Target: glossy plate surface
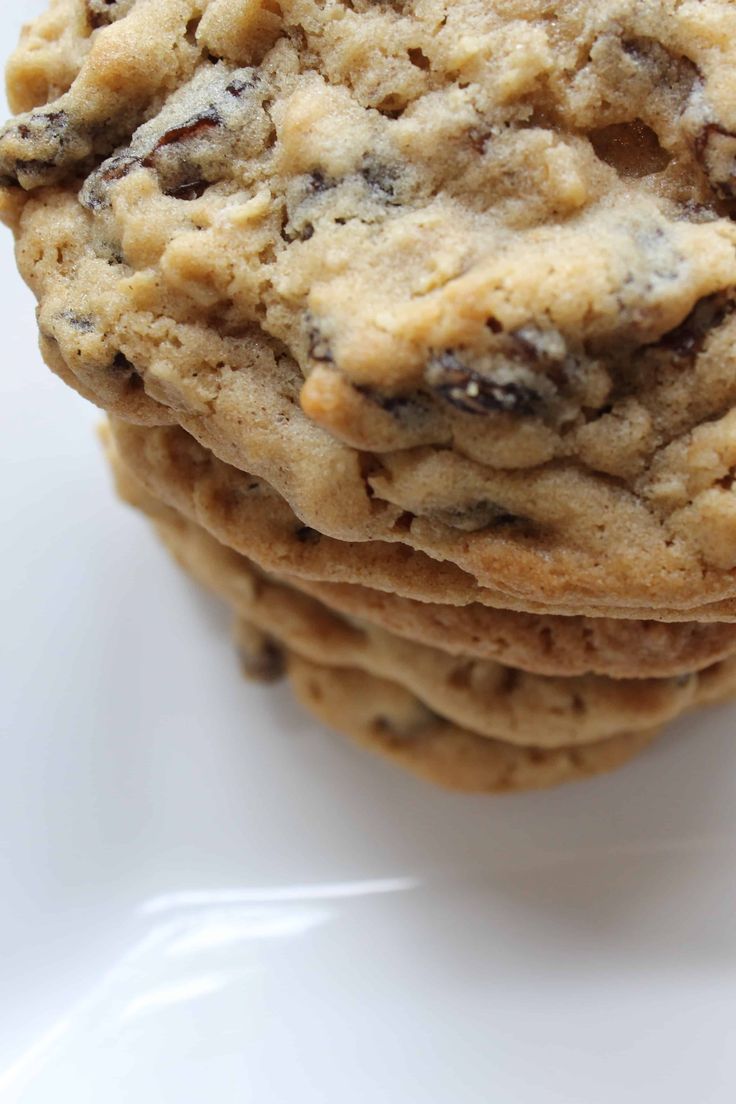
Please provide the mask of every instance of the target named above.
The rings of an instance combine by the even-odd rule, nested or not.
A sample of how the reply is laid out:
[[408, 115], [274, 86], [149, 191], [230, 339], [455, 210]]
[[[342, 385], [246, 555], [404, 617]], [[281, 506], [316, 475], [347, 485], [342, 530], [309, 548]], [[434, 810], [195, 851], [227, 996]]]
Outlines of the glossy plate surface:
[[[681, 722], [650, 752], [616, 776], [550, 793], [506, 799], [461, 798], [437, 792], [356, 751], [305, 718], [283, 690], [261, 690], [240, 681], [224, 615], [175, 572], [141, 520], [114, 502], [93, 431], [99, 416], [45, 370], [37, 354], [32, 299], [16, 277], [5, 233], [0, 263], [3, 628], [0, 670], [0, 1100], [32, 1104], [188, 1104], [254, 1101], [269, 1104], [733, 1104], [736, 1092], [736, 709], [721, 708]], [[6, 55], [19, 25], [42, 5], [5, 2], [0, 13], [0, 47]]]

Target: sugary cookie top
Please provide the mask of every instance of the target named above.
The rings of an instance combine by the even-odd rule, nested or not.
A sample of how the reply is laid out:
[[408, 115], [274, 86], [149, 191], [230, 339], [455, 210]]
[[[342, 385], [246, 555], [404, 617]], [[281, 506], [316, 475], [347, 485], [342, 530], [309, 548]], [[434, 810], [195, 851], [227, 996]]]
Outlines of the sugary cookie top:
[[[260, 326], [287, 345], [305, 372], [327, 363], [360, 385], [394, 393], [425, 386], [459, 409], [532, 413], [580, 389], [580, 364], [651, 345], [682, 322], [698, 301], [736, 282], [736, 229], [727, 218], [736, 185], [736, 6], [723, 0], [493, 0], [78, 0], [58, 0], [22, 44], [9, 73], [12, 102], [40, 105], [7, 126], [0, 141], [0, 178], [29, 192], [51, 184], [74, 190], [89, 216], [91, 253], [106, 239], [120, 242], [127, 272], [153, 269], [193, 314]], [[234, 271], [244, 261], [248, 278]]]
[[[736, 221], [736, 3], [718, 0], [51, 0], [50, 11], [27, 30], [8, 71], [11, 102], [21, 113], [0, 134], [0, 210], [18, 233], [20, 267], [37, 294], [46, 355], [84, 394], [140, 421], [197, 419], [199, 438], [232, 460], [237, 425], [249, 430], [231, 379], [238, 373], [274, 390], [289, 364], [300, 380], [300, 411], [353, 449], [401, 458], [370, 470], [362, 487], [367, 511], [379, 502], [467, 533], [506, 526], [520, 511], [505, 486], [487, 487], [474, 465], [496, 470], [566, 465], [600, 488], [637, 502], [670, 541], [687, 542], [695, 555], [729, 571], [736, 563], [730, 426], [709, 427], [736, 405]], [[425, 448], [440, 449], [454, 475], [443, 480], [443, 501], [419, 477]], [[288, 444], [278, 456], [275, 443], [260, 471], [287, 495]], [[566, 492], [563, 478], [555, 520], [549, 517], [550, 490], [522, 517], [553, 534]], [[565, 537], [594, 533], [596, 506]]]

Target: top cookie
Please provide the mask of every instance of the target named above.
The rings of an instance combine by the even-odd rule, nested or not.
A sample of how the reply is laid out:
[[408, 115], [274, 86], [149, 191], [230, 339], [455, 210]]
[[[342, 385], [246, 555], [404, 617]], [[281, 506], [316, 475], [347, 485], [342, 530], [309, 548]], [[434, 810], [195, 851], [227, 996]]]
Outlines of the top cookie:
[[498, 0], [479, 5], [475, 0], [279, 0], [59, 0], [25, 37], [10, 70], [11, 103], [23, 112], [0, 136], [2, 211], [18, 233], [20, 267], [39, 297], [44, 350], [53, 367], [96, 401], [137, 422], [181, 424], [224, 459], [268, 479], [307, 523], [340, 539], [397, 539], [463, 565], [482, 582], [539, 602], [595, 596], [652, 608], [718, 600], [736, 593], [735, 401], [736, 173], [736, 8], [724, 0]]

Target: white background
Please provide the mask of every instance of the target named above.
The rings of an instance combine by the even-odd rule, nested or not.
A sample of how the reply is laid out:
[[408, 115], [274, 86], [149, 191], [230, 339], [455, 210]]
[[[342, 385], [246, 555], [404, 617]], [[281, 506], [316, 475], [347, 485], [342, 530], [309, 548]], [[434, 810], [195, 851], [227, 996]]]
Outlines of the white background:
[[[202, 1101], [304, 1104], [732, 1104], [736, 1096], [736, 711], [722, 708], [679, 723], [651, 752], [616, 776], [550, 793], [503, 799], [465, 798], [439, 793], [364, 755], [304, 718], [284, 691], [256, 689], [241, 682], [228, 640], [226, 617], [175, 572], [140, 519], [114, 501], [93, 430], [99, 416], [44, 369], [37, 352], [32, 300], [15, 273], [7, 233], [0, 252], [2, 576], [2, 659], [0, 671], [0, 1100], [38, 1104], [187, 1104]], [[42, 5], [4, 0], [0, 14], [0, 49], [6, 55], [21, 23]]]

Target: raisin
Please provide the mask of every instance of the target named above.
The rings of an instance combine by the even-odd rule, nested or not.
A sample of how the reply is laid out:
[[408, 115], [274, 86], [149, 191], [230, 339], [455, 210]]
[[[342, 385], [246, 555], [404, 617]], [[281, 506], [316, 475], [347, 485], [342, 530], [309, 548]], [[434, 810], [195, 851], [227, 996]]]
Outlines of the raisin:
[[85, 4], [88, 22], [91, 29], [95, 30], [113, 23], [127, 15], [138, 0], [85, 0]]
[[69, 121], [67, 113], [63, 111], [54, 111], [46, 113], [33, 113], [28, 122], [17, 125], [17, 130], [20, 137], [25, 140], [34, 138], [43, 139], [49, 137], [55, 141], [63, 142], [64, 133]]
[[137, 390], [143, 387], [143, 380], [135, 367], [125, 356], [122, 352], [118, 352], [113, 359], [109, 367], [110, 372], [118, 378], [125, 381], [131, 390]]
[[16, 124], [9, 124], [4, 134], [11, 137], [14, 133], [27, 145], [29, 156], [6, 162], [1, 175], [8, 184], [24, 186], [50, 182], [55, 178], [57, 162], [62, 161], [65, 147], [71, 137], [69, 119], [66, 111], [54, 110], [47, 112], [35, 112], [26, 117], [26, 121]]
[[123, 5], [119, 6], [117, 0], [86, 0], [86, 9], [88, 22], [91, 28], [94, 30], [112, 23], [124, 13], [122, 8], [130, 5]]
[[394, 120], [400, 119], [404, 113], [407, 107], [407, 101], [402, 93], [390, 93], [380, 102], [375, 105], [375, 109], [385, 117]]
[[431, 67], [431, 61], [419, 47], [412, 47], [407, 50], [407, 54], [411, 64], [420, 69], [425, 70], [429, 70]]
[[187, 140], [197, 137], [213, 128], [221, 126], [222, 122], [221, 116], [213, 105], [209, 105], [208, 107], [192, 116], [183, 123], [164, 132], [155, 145], [152, 151], [142, 162], [147, 167], [151, 165], [152, 159], [157, 151], [167, 146], [183, 140]]
[[307, 311], [306, 320], [308, 343], [308, 351], [310, 359], [322, 363], [333, 363], [334, 359], [328, 342], [322, 334], [316, 321], [311, 313]]
[[111, 158], [107, 163], [105, 167], [101, 168], [99, 175], [101, 180], [106, 183], [111, 183], [120, 179], [129, 173], [132, 168], [140, 163], [140, 159], [130, 154], [122, 153]]
[[165, 190], [165, 195], [187, 201], [191, 201], [200, 198], [205, 192], [209, 186], [208, 181], [198, 180], [181, 183]]
[[93, 320], [86, 316], [81, 315], [70, 309], [61, 312], [58, 317], [68, 325], [72, 329], [80, 333], [91, 333], [95, 331], [95, 326]]
[[383, 715], [378, 715], [373, 718], [371, 727], [375, 735], [379, 736], [388, 746], [400, 746], [406, 737], [403, 734], [393, 720]]
[[653, 347], [668, 350], [679, 359], [693, 359], [701, 350], [709, 333], [720, 325], [735, 306], [725, 293], [715, 293], [699, 300], [685, 319], [674, 329], [665, 334]]
[[512, 513], [493, 501], [483, 499], [470, 504], [434, 509], [421, 515], [443, 525], [466, 532], [476, 532], [484, 529], [497, 528], [506, 525], [517, 525], [527, 520]]
[[302, 526], [295, 531], [295, 537], [300, 543], [307, 544], [318, 544], [321, 538], [321, 534], [315, 530], [306, 526]]
[[400, 201], [396, 197], [396, 186], [400, 176], [400, 172], [396, 167], [380, 163], [367, 158], [359, 173], [376, 197], [390, 205], [399, 205]]
[[79, 200], [82, 206], [93, 212], [109, 206], [109, 199], [107, 193], [107, 186], [127, 176], [133, 168], [140, 166], [141, 162], [139, 158], [126, 151], [112, 157], [87, 179], [80, 193]]
[[295, 179], [291, 196], [287, 200], [287, 219], [284, 229], [284, 239], [289, 242], [297, 240], [305, 241], [314, 235], [315, 210], [323, 195], [336, 187], [337, 182], [328, 176], [320, 169], [316, 169]]
[[485, 127], [475, 126], [469, 129], [467, 133], [469, 143], [474, 151], [482, 156], [485, 153], [492, 137], [492, 132]]
[[272, 639], [256, 631], [241, 635], [238, 651], [242, 670], [245, 676], [252, 680], [270, 683], [278, 681], [285, 675], [286, 665], [284, 653], [280, 646]]
[[225, 88], [225, 92], [237, 99], [241, 98], [245, 92], [252, 90], [255, 86], [258, 80], [257, 74], [254, 74], [250, 79], [242, 78], [234, 78]]
[[[109, 206], [107, 186], [121, 180], [137, 167], [158, 169], [157, 153], [161, 150], [182, 141], [197, 137], [220, 124], [221, 120], [214, 108], [210, 107], [179, 126], [166, 131], [158, 140], [151, 151], [144, 156], [138, 156], [127, 150], [113, 156], [88, 178], [80, 194], [80, 203], [92, 212]], [[177, 180], [163, 187], [164, 194], [187, 200], [199, 198], [210, 184], [202, 179], [199, 168], [185, 164], [178, 166]]]
[[689, 97], [693, 88], [702, 78], [697, 66], [686, 55], [673, 53], [655, 38], [644, 36], [622, 39], [620, 44], [621, 50], [643, 73], [647, 75], [655, 87], [665, 87], [672, 92], [676, 92], [683, 102]]
[[511, 694], [518, 686], [522, 676], [519, 669], [512, 667], [506, 667], [504, 670], [501, 683], [498, 690], [505, 694]]
[[697, 136], [694, 146], [695, 155], [705, 172], [710, 182], [718, 196], [727, 200], [736, 198], [736, 135], [717, 124], [710, 124]]
[[317, 194], [324, 192], [335, 186], [335, 182], [326, 177], [321, 170], [315, 170], [309, 174], [307, 188], [310, 193]]
[[189, 200], [200, 197], [208, 186], [220, 178], [223, 163], [230, 148], [237, 140], [238, 128], [244, 114], [249, 114], [254, 106], [246, 95], [259, 81], [249, 68], [226, 74], [218, 72], [212, 75], [208, 69], [195, 87], [206, 89], [207, 98], [200, 109], [177, 120], [168, 115], [169, 126], [157, 133], [153, 123], [146, 124], [135, 133], [128, 147], [117, 152], [92, 173], [82, 188], [79, 201], [90, 210], [96, 211], [109, 206], [108, 188], [139, 166], [155, 171], [162, 193], [178, 199]]
[[355, 390], [394, 418], [400, 423], [406, 425], [425, 420], [432, 408], [427, 397], [420, 392], [414, 392], [410, 394], [386, 395], [366, 385], [355, 385]]
[[25, 178], [29, 183], [31, 178], [37, 177], [41, 183], [55, 167], [53, 161], [38, 159], [33, 159], [29, 160], [17, 160], [15, 167], [15, 178], [8, 178], [8, 183], [17, 183], [21, 177]]
[[699, 223], [711, 222], [718, 219], [718, 214], [712, 207], [694, 200], [688, 199], [681, 203], [679, 217], [690, 222]]
[[[514, 353], [522, 356], [525, 361], [537, 364], [544, 367], [550, 367], [564, 362], [568, 355], [567, 345], [562, 335], [555, 329], [542, 330], [533, 325], [526, 325], [512, 332], [509, 336], [509, 343]], [[499, 333], [498, 322], [495, 328], [492, 319], [486, 323], [492, 332]]]
[[636, 119], [629, 123], [612, 124], [590, 132], [588, 137], [598, 158], [615, 170], [621, 178], [641, 178], [663, 172], [670, 162], [670, 156], [660, 143], [656, 133], [640, 119]]
[[536, 381], [534, 372], [506, 361], [492, 362], [488, 370], [477, 370], [465, 363], [455, 351], [447, 350], [431, 360], [426, 371], [426, 381], [435, 393], [462, 412], [478, 415], [499, 412], [509, 413], [522, 417], [536, 414], [544, 398], [537, 386], [537, 381], [543, 387], [543, 380]]

